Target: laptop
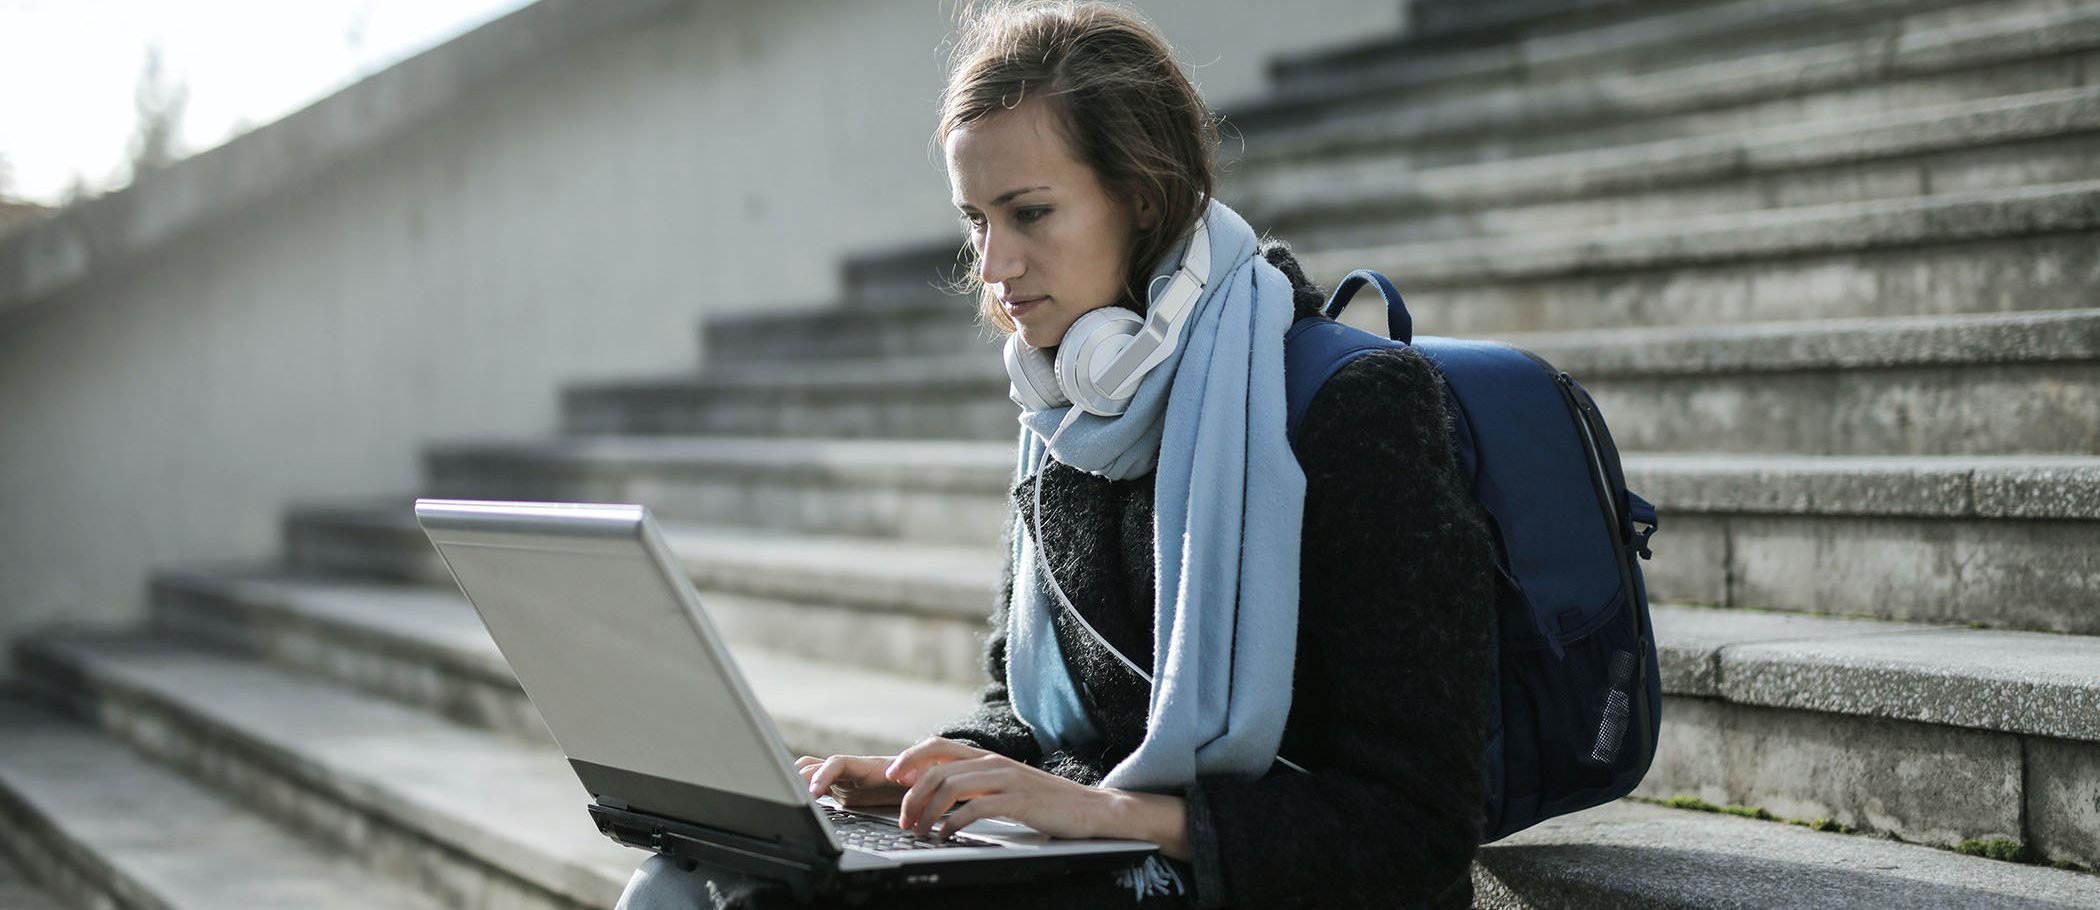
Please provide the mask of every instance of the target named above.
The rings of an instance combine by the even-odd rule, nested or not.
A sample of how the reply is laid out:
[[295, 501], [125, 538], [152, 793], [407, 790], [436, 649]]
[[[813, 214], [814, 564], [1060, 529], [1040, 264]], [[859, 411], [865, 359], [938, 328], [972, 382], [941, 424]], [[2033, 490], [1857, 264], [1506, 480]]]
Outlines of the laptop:
[[1054, 839], [1007, 819], [983, 819], [944, 839], [918, 839], [898, 830], [895, 814], [846, 810], [828, 796], [812, 799], [780, 734], [756, 698], [645, 506], [621, 504], [539, 503], [423, 499], [415, 504], [419, 523], [473, 606], [592, 799], [585, 808], [601, 832], [621, 843], [663, 853], [687, 868], [697, 862], [782, 881], [799, 897], [1021, 881], [1083, 869], [1126, 865], [1158, 849], [1143, 841]]

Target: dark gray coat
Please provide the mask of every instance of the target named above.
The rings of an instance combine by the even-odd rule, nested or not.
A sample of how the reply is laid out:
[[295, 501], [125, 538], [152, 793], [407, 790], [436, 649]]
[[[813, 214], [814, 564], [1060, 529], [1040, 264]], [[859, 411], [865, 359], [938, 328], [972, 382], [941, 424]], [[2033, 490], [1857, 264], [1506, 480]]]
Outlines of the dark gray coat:
[[[1295, 684], [1281, 752], [1311, 774], [1279, 769], [1259, 780], [1202, 778], [1186, 791], [1196, 905], [1241, 907], [1395, 907], [1417, 902], [1460, 907], [1470, 904], [1469, 866], [1480, 834], [1484, 757], [1495, 648], [1492, 545], [1483, 519], [1458, 475], [1440, 377], [1418, 353], [1397, 350], [1367, 356], [1342, 369], [1319, 393], [1306, 414], [1297, 452], [1307, 478]], [[1153, 607], [1153, 478], [1111, 481], [1053, 461], [1011, 491], [1017, 509], [1034, 522], [1033, 484], [1042, 483], [1041, 546], [1062, 589], [1096, 629], [1138, 664], [1150, 667]], [[1004, 610], [1013, 590], [1010, 565], [987, 650], [988, 685], [974, 714], [940, 733], [1091, 784], [1136, 747], [1144, 733], [1149, 687], [1067, 616], [1057, 618], [1059, 642], [1103, 741], [1081, 752], [1044, 755], [1011, 709], [1005, 685]], [[1292, 277], [1300, 313], [1316, 310], [1321, 298], [1282, 245], [1270, 243], [1262, 253]]]

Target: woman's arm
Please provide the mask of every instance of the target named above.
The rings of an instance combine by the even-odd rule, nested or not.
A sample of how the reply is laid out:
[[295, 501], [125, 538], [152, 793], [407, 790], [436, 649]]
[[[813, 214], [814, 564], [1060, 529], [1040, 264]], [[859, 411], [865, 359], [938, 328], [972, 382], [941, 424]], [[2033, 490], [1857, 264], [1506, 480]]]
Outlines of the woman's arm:
[[1261, 780], [1205, 778], [1187, 791], [1187, 828], [1200, 898], [1205, 905], [1387, 906], [1427, 900], [1461, 884], [1480, 837], [1484, 759], [1495, 649], [1491, 538], [1456, 470], [1440, 380], [1429, 363], [1413, 352], [1382, 352], [1357, 360], [1329, 381], [1309, 410], [1299, 446], [1307, 477], [1297, 682], [1284, 756], [1312, 769], [1312, 774], [1280, 773]]

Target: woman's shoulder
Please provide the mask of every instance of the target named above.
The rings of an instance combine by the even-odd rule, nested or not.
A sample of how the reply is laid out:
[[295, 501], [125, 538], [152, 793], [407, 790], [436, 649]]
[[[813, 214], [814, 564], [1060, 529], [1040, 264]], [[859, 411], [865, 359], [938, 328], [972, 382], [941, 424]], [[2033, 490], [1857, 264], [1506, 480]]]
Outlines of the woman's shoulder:
[[[1411, 427], [1449, 446], [1449, 424], [1441, 375], [1425, 356], [1411, 348], [1396, 348], [1364, 355], [1350, 362], [1327, 381], [1309, 404], [1300, 437], [1301, 445], [1338, 433], [1361, 436]], [[1294, 319], [1319, 314], [1325, 303], [1325, 293], [1307, 277], [1287, 242], [1269, 236], [1258, 243], [1257, 254], [1285, 275], [1293, 289]]]

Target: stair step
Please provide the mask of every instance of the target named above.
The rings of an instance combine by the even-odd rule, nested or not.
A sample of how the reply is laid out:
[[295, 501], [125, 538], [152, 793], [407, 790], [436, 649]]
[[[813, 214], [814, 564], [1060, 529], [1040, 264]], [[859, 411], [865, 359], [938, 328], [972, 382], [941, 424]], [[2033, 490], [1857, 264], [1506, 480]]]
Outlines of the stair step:
[[[1936, 622], [1977, 623], [2011, 629], [2100, 634], [2091, 592], [2100, 586], [2100, 549], [2092, 546], [2100, 513], [2100, 458], [2089, 456], [1805, 456], [1634, 453], [1624, 456], [1629, 486], [1660, 506], [1664, 522], [1655, 560], [1644, 565], [1652, 592], [1661, 600]], [[982, 515], [1005, 509], [1007, 484], [991, 468], [1000, 458], [996, 444], [954, 445], [987, 466], [976, 492]], [[978, 540], [993, 541], [996, 525], [987, 525]], [[974, 494], [959, 486], [951, 494], [960, 499]], [[878, 454], [882, 446], [872, 443], [862, 452]]]
[[1984, 907], [2075, 908], [2100, 904], [2100, 878], [2075, 872], [1996, 861], [1880, 839], [1818, 832], [1797, 826], [1619, 802], [1555, 819], [1481, 849], [1474, 868], [1476, 906], [1522, 910], [1621, 910], [1628, 907], [1708, 909], [1755, 907], [1883, 908], [1893, 906], [1931, 910]]
[[[340, 581], [268, 573], [189, 572], [170, 570], [155, 576], [153, 609], [156, 626], [173, 634], [254, 654], [283, 667], [440, 714], [458, 722], [531, 740], [548, 741], [547, 731], [470, 604], [454, 590]], [[706, 592], [702, 599], [752, 684], [792, 747], [811, 753], [892, 752], [968, 710], [982, 671], [949, 679], [912, 678], [904, 654], [889, 673], [854, 664], [848, 652], [793, 654], [794, 630], [769, 614], [798, 605]], [[983, 627], [988, 604], [968, 622], [921, 620], [923, 625], [955, 629], [934, 646], [962, 651], [949, 660], [975, 666], [980, 648], [972, 631]], [[907, 650], [910, 642], [865, 640], [841, 642], [871, 652]], [[826, 692], [885, 693], [882, 699], [848, 706]], [[881, 613], [864, 608], [833, 604], [832, 614]], [[819, 642], [838, 638], [818, 625], [805, 633]], [[773, 619], [763, 639], [739, 632]]]
[[1621, 450], [1840, 455], [1999, 455], [2100, 452], [2100, 361], [2100, 309], [2052, 313], [1838, 320], [1687, 329], [1668, 327], [1504, 336], [1503, 340], [1536, 353], [1580, 379], [1593, 393]]
[[1227, 195], [1250, 218], [1302, 248], [1352, 247], [1476, 236], [1535, 235], [1589, 231], [1633, 223], [1781, 208], [2008, 189], [2089, 179], [2100, 148], [2100, 90], [2084, 87], [1843, 119], [1513, 160], [1470, 161], [1419, 170], [1408, 166], [1406, 147], [1373, 151], [1338, 159], [1313, 159], [1247, 170]]
[[1653, 597], [1666, 600], [1934, 622], [1978, 623], [2006, 628], [2100, 635], [2091, 592], [2100, 586], [2100, 548], [2093, 547], [2100, 510], [2100, 457], [1776, 457], [1647, 454], [1627, 458], [1628, 485], [1661, 507], [1665, 525], [1656, 540], [1657, 559], [1644, 565]]
[[[1539, 354], [1582, 380], [1598, 398], [1622, 449], [1857, 455], [1913, 455], [2077, 453], [2100, 451], [2100, 426], [2086, 417], [2100, 411], [2100, 308], [2060, 312], [1812, 321], [1698, 328], [1664, 327], [1502, 335], [1501, 339]], [[1016, 435], [1015, 408], [1002, 397], [1008, 381], [995, 356], [985, 353], [941, 357], [841, 360], [789, 369], [759, 364], [664, 379], [601, 385], [571, 393], [571, 426], [615, 433], [706, 433], [997, 439]], [[1348, 313], [1352, 320], [1384, 322], [1378, 308], [1367, 303]], [[464, 471], [437, 471], [449, 480]]]
[[[1532, 0], [1526, 3], [1415, 3], [1408, 27], [1398, 34], [1340, 48], [1282, 58], [1271, 66], [1273, 89], [1247, 107], [1276, 115], [1289, 103], [1342, 105], [1358, 99], [1437, 90], [1454, 83], [1464, 86], [1509, 82], [1543, 82], [1585, 77], [1597, 71], [1651, 70], [1674, 62], [1756, 50], [1765, 52], [1826, 43], [1839, 38], [1893, 34], [1905, 14], [1949, 5], [1939, 0], [1752, 0], [1748, 2], [1675, 2], [1665, 8], [1622, 0]], [[1475, 23], [1454, 34], [1441, 28], [1450, 18]], [[1498, 6], [1522, 10], [1509, 20], [1492, 15]], [[1438, 7], [1451, 12], [1429, 16]]]
[[2100, 638], [1861, 621], [1729, 610], [1657, 607], [1653, 612], [1666, 700], [1661, 747], [1638, 793], [1660, 798], [1687, 794], [1713, 803], [1757, 806], [1793, 819], [1831, 818], [1866, 831], [1891, 834], [1912, 842], [1952, 846], [1965, 840], [2002, 838], [2024, 842], [2054, 859], [2100, 860]]
[[[450, 905], [467, 905], [483, 889], [503, 897], [479, 901], [486, 906], [608, 907], [644, 854], [615, 844], [598, 833], [584, 812], [588, 796], [554, 746], [461, 726], [424, 711], [287, 673], [253, 659], [162, 638], [105, 636], [44, 636], [18, 644], [23, 675], [32, 687], [88, 716], [156, 758], [208, 779], [216, 788], [253, 794], [263, 812], [291, 819], [342, 846], [403, 864], [395, 874], [429, 884]], [[843, 729], [865, 731], [857, 745], [909, 743], [930, 727], [905, 728], [948, 706], [967, 707], [968, 698], [952, 690], [746, 651], [737, 660], [770, 711], [791, 717], [819, 712], [840, 719]], [[853, 713], [841, 712], [840, 692], [854, 692]], [[947, 694], [939, 705], [926, 697], [930, 690]], [[791, 744], [801, 731], [783, 723]]]
[[1895, 24], [1896, 35], [1866, 33], [1812, 46], [1766, 50], [1753, 44], [1737, 55], [1694, 54], [1688, 61], [1655, 68], [1603, 70], [1573, 78], [1479, 87], [1455, 86], [1448, 92], [1408, 87], [1387, 98], [1320, 102], [1305, 98], [1271, 112], [1252, 107], [1232, 114], [1244, 133], [1262, 138], [1243, 159], [1250, 170], [1268, 160], [1347, 152], [1405, 144], [1417, 149], [1414, 166], [1550, 153], [1857, 116], [2082, 85], [2084, 56], [2100, 48], [2100, 11], [2085, 3], [2029, 2], [1977, 3]]
[[959, 235], [953, 239], [912, 245], [884, 251], [846, 257], [843, 269], [844, 298], [853, 308], [879, 311], [923, 305], [928, 300], [948, 297], [947, 288], [961, 272], [961, 239]]
[[435, 446], [426, 450], [425, 468], [433, 494], [454, 497], [648, 502], [660, 518], [802, 531], [972, 544], [995, 542], [1007, 524], [1004, 498], [988, 499], [985, 491], [1003, 491], [1014, 478], [1013, 442], [912, 441], [897, 439], [790, 439], [711, 436], [586, 436], [515, 442], [479, 442]]
[[839, 359], [898, 358], [996, 348], [1001, 341], [991, 329], [980, 326], [973, 300], [936, 295], [916, 303], [902, 303], [879, 309], [856, 306], [849, 301], [842, 305], [791, 311], [710, 316], [701, 326], [702, 363], [707, 367], [759, 363], [781, 366]]
[[420, 711], [302, 678], [226, 653], [145, 637], [55, 637], [17, 641], [18, 667], [33, 690], [89, 718], [133, 747], [222, 791], [242, 793], [253, 808], [419, 884], [446, 906], [609, 907], [643, 855], [599, 835], [584, 812], [589, 797], [554, 747], [462, 727]]
[[1419, 325], [1444, 334], [1466, 335], [1536, 330], [1753, 322], [1860, 316], [1890, 316], [2089, 308], [2100, 270], [2090, 252], [2100, 220], [2100, 182], [2090, 182], [1702, 217], [1559, 236], [1476, 239], [1303, 253], [1299, 260], [1315, 280], [1331, 280], [1355, 268], [1374, 268], [1396, 278]]
[[[1798, 817], [1832, 817], [1857, 827], [1948, 845], [1969, 838], [2006, 837], [2023, 840], [2058, 857], [2100, 864], [2099, 831], [2086, 807], [2100, 788], [2100, 639], [1658, 605], [1654, 611], [1669, 718], [1660, 755], [1641, 792], [1660, 797], [1689, 793], [1719, 803], [1757, 804]], [[388, 660], [411, 687], [481, 684], [474, 665], [502, 667], [468, 607], [456, 595], [404, 598], [398, 589], [267, 580], [215, 583], [223, 589], [249, 585], [253, 613], [280, 614], [255, 623], [279, 629], [306, 623], [304, 647], [276, 646], [307, 670]], [[861, 729], [842, 731], [831, 686], [793, 688], [777, 681], [809, 678], [800, 661], [750, 658], [807, 635], [858, 650], [882, 650], [885, 642], [841, 635], [825, 623], [857, 612], [840, 606], [828, 617], [738, 643], [736, 649], [770, 710], [797, 742], [827, 736], [833, 751], [887, 753], [900, 744], [882, 740], [884, 730], [927, 730], [963, 713], [979, 677], [912, 683], [867, 673], [849, 683], [851, 691], [893, 693], [861, 703], [917, 707], [914, 718], [851, 718]], [[1862, 770], [1910, 761], [1913, 756], [1932, 773], [1870, 780]], [[943, 633], [957, 653], [974, 653], [981, 643], [967, 626], [954, 625]], [[711, 595], [703, 600], [717, 619], [736, 614]], [[824, 671], [841, 680], [857, 672], [834, 663]], [[196, 628], [200, 623], [169, 620], [162, 605], [163, 626]], [[404, 656], [450, 650], [449, 660]], [[334, 651], [337, 659], [317, 661], [307, 652]], [[513, 686], [507, 696], [529, 713]], [[767, 673], [781, 663], [798, 669]], [[1752, 737], [1760, 748], [1737, 747]]]
[[[111, 738], [19, 698], [0, 698], [0, 845], [76, 906], [214, 910], [245, 908], [434, 908], [445, 906], [271, 823], [137, 755]], [[0, 875], [0, 906], [30, 910], [60, 906], [12, 875]]]
[[[991, 544], [959, 545], [810, 533], [665, 519], [658, 519], [666, 544], [699, 590], [761, 599], [832, 603], [953, 620], [976, 620], [988, 613], [999, 575]], [[345, 507], [311, 513], [340, 517], [356, 532], [378, 539], [377, 528], [389, 527], [393, 533], [385, 546], [394, 551], [390, 556], [375, 552], [345, 566], [310, 560], [293, 563], [304, 569], [327, 568], [330, 574], [356, 577], [355, 566], [392, 562], [396, 568], [365, 577], [432, 582], [448, 590], [454, 584], [405, 504], [384, 503], [357, 510]], [[638, 501], [627, 497], [599, 498], [595, 501]], [[734, 512], [716, 518], [739, 519]], [[326, 531], [310, 525], [307, 533]]]

